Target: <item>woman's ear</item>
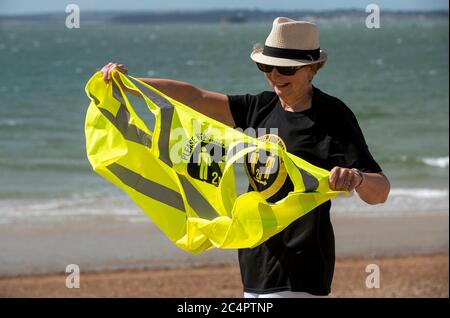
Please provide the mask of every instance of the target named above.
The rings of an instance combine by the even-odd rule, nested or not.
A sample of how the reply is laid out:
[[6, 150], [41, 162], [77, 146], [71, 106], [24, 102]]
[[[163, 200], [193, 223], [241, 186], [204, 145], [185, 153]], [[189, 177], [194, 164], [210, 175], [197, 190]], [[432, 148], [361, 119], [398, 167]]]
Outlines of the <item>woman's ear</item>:
[[311, 66], [310, 64], [311, 73], [312, 71], [312, 76], [313, 76], [317, 73], [318, 69], [318, 64], [312, 64]]
[[313, 64], [308, 66], [308, 72], [309, 82], [313, 82], [312, 81], [314, 77], [317, 72], [318, 68], [317, 70], [316, 64]]

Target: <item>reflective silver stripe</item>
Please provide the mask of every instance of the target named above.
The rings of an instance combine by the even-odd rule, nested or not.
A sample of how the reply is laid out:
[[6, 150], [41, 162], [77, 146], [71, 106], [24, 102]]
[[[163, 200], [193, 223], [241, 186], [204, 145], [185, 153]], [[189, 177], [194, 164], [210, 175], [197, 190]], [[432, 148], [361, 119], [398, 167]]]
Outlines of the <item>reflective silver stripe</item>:
[[171, 125], [173, 113], [173, 108], [167, 108], [165, 109], [161, 109], [161, 125], [160, 134], [158, 139], [159, 159], [166, 163], [170, 167], [172, 167], [172, 163], [170, 159], [169, 152], [169, 147], [170, 135]]
[[125, 184], [130, 187], [134, 189], [140, 193], [163, 203], [179, 210], [185, 212], [183, 200], [181, 194], [173, 190], [162, 185], [145, 178], [123, 166], [116, 163], [107, 166], [107, 169], [113, 173], [117, 177]]
[[174, 107], [167, 99], [151, 90], [134, 79], [130, 77], [128, 77], [144, 95], [150, 99], [154, 104], [160, 108], [161, 112], [161, 125], [160, 134], [158, 140], [158, 146], [160, 154], [159, 159], [166, 163], [169, 167], [173, 167], [169, 154], [169, 147], [170, 133]]
[[120, 106], [116, 116], [115, 116], [105, 108], [98, 107], [99, 111], [114, 125], [124, 137], [126, 139], [143, 145], [147, 147], [151, 147], [151, 136], [143, 131], [133, 124], [129, 124], [130, 115], [126, 108], [124, 101], [116, 85], [113, 82], [113, 94], [114, 98], [120, 102]]
[[167, 99], [148, 88], [137, 81], [134, 78], [128, 77], [127, 78], [132, 81], [135, 86], [147, 97], [155, 103], [159, 108], [163, 109], [168, 108], [172, 108], [174, 107]]
[[189, 181], [185, 176], [178, 174], [180, 180], [184, 189], [188, 202], [197, 214], [199, 217], [210, 220], [215, 218], [219, 216], [217, 212], [210, 204], [198, 191]]
[[143, 131], [136, 126], [128, 123], [129, 119], [129, 114], [125, 107], [121, 105], [116, 116], [116, 117], [106, 109], [100, 107], [98, 108], [103, 115], [118, 129], [125, 139], [141, 144], [147, 147], [151, 147], [151, 137]]
[[303, 179], [303, 181], [305, 188], [305, 192], [313, 192], [318, 188], [319, 184], [318, 180], [315, 177], [305, 170], [297, 166], [297, 167], [301, 174]]
[[98, 105], [100, 102], [96, 96], [91, 93], [93, 92], [89, 92], [89, 96], [94, 100], [95, 105]]

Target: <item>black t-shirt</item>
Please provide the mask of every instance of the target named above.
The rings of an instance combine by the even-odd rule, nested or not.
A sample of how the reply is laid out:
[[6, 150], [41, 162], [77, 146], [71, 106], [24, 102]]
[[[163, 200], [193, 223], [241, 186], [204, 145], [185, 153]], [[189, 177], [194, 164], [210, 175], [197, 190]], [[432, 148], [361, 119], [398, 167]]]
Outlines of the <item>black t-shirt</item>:
[[[313, 92], [312, 107], [302, 112], [287, 112], [281, 106], [278, 96], [273, 92], [264, 92], [257, 95], [246, 95], [228, 96], [232, 115], [237, 127], [244, 129], [252, 128], [256, 130], [259, 138], [263, 138], [261, 128], [266, 128], [265, 134], [270, 134], [270, 128], [276, 128], [282, 143], [286, 150], [317, 166], [330, 170], [336, 166], [359, 169], [366, 172], [378, 172], [382, 170], [370, 154], [361, 130], [353, 113], [342, 101], [325, 93], [314, 87]], [[292, 223], [281, 232], [255, 248], [239, 250], [239, 260], [244, 291], [256, 293], [270, 293], [289, 290], [291, 291], [306, 292], [316, 295], [329, 295], [334, 270], [335, 254], [334, 235], [330, 217], [331, 202], [327, 201]], [[282, 198], [293, 189], [292, 183], [287, 176], [282, 185], [278, 182], [277, 189], [272, 189], [264, 182], [264, 173], [250, 173], [251, 182], [249, 190], [265, 191], [268, 195], [268, 201], [274, 202]], [[247, 170], [255, 171], [255, 167], [247, 163]]]

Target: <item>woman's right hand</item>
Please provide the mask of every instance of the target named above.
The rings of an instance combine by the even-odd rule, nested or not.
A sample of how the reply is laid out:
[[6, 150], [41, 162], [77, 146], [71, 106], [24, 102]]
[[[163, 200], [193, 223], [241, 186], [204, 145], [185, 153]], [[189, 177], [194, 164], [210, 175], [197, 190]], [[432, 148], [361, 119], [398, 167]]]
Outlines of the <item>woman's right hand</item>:
[[128, 71], [126, 67], [122, 64], [114, 63], [110, 62], [101, 69], [101, 70], [103, 77], [104, 80], [107, 81], [111, 80], [113, 70], [116, 70], [122, 73], [127, 74], [128, 74]]

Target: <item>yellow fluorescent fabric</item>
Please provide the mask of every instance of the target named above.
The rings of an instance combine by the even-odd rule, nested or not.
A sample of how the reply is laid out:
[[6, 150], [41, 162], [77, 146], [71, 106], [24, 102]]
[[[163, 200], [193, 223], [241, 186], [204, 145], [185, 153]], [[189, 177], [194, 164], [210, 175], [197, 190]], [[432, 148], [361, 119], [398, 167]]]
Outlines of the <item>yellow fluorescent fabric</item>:
[[[184, 250], [197, 254], [211, 248], [247, 248], [257, 246], [286, 227], [292, 222], [339, 193], [328, 188], [328, 171], [314, 166], [282, 149], [278, 144], [265, 142], [249, 136], [199, 113], [163, 94], [154, 88], [132, 77], [118, 73], [120, 80], [105, 83], [99, 71], [87, 83], [86, 92], [91, 101], [87, 112], [85, 126], [87, 156], [94, 170], [99, 174], [126, 192], [131, 198], [171, 241]], [[280, 171], [284, 169], [294, 185], [294, 190], [283, 199], [273, 204], [267, 202], [264, 194], [254, 191], [237, 196], [234, 169], [242, 167], [243, 158], [264, 151], [279, 158]], [[125, 92], [122, 85], [144, 100], [155, 120], [154, 128], [150, 129], [136, 113]]]

